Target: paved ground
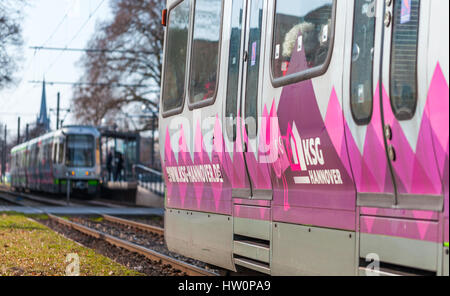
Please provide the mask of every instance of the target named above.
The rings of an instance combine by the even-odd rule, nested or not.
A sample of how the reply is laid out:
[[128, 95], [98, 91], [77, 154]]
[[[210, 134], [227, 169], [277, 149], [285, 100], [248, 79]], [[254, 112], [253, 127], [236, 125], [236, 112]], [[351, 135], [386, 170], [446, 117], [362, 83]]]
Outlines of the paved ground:
[[97, 207], [53, 207], [49, 206], [33, 207], [7, 206], [0, 206], [0, 212], [14, 212], [26, 214], [39, 214], [48, 213], [58, 215], [91, 215], [93, 214], [100, 215], [104, 214], [109, 215], [146, 216], [152, 215], [163, 216], [164, 214], [164, 209], [160, 208], [119, 208]]

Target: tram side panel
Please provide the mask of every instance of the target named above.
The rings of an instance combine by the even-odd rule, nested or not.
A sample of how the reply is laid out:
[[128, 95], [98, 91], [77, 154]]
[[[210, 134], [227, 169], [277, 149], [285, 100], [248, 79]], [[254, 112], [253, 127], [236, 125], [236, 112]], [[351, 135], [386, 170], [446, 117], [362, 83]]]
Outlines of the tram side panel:
[[439, 173], [441, 178], [444, 198], [444, 205], [443, 226], [443, 240], [438, 243], [443, 242], [442, 256], [443, 264], [443, 274], [449, 276], [449, 112], [449, 36], [448, 32], [449, 22], [448, 14], [449, 2], [444, 0], [431, 1], [430, 8], [430, 22], [427, 70], [428, 98], [428, 112], [430, 120], [430, 125], [432, 132], [432, 141], [435, 152]]
[[[225, 27], [229, 17], [230, 1], [213, 1], [196, 1], [203, 10], [209, 5], [217, 17], [207, 19], [214, 21], [207, 30], [203, 30], [208, 24], [201, 18], [197, 18], [196, 27], [198, 31], [195, 36], [210, 32], [212, 42], [206, 42], [201, 38], [192, 42], [188, 36], [193, 28], [193, 1], [169, 1], [167, 3], [168, 11], [168, 26], [166, 30], [165, 58], [160, 120], [160, 139], [162, 164], [166, 185], [166, 194], [165, 237], [169, 249], [189, 257], [196, 258], [215, 265], [229, 269], [235, 269], [232, 260], [232, 246], [233, 232], [231, 216], [231, 188], [228, 176], [224, 174], [227, 164], [223, 162], [224, 156], [221, 149], [216, 149], [218, 144], [222, 142], [222, 126], [220, 120], [224, 94], [223, 72], [227, 70], [224, 63], [227, 47], [225, 42], [218, 42], [223, 17]], [[180, 31], [176, 24], [182, 24], [185, 29]], [[186, 65], [185, 72], [178, 69], [181, 65]], [[195, 48], [197, 54], [191, 53], [190, 48]]]
[[[379, 77], [383, 53], [389, 56], [390, 30], [383, 36], [384, 20], [374, 16], [383, 14], [385, 2], [380, 1], [329, 1], [308, 11], [285, 9], [292, 1], [265, 1], [262, 17], [267, 23], [262, 67], [263, 89], [258, 97], [257, 112], [270, 124], [258, 129], [258, 137], [266, 140], [278, 156], [269, 164], [273, 200], [259, 202], [261, 213], [268, 213], [270, 253], [270, 273], [274, 275], [321, 274], [358, 274], [359, 261], [371, 253], [378, 253], [382, 262], [449, 274], [445, 258], [448, 248], [448, 130], [437, 127], [448, 126], [448, 113], [435, 111], [423, 103], [423, 98], [437, 93], [437, 106], [448, 105], [448, 38], [446, 48], [433, 45], [440, 38], [437, 27], [442, 27], [438, 8], [449, 4], [436, 0], [421, 6], [421, 23], [426, 24], [429, 15], [437, 23], [421, 27], [420, 38], [432, 32], [429, 46], [424, 41], [419, 47], [420, 63], [433, 68], [428, 70], [429, 90], [420, 85], [421, 100], [418, 113], [429, 112], [430, 123], [433, 146], [426, 147], [431, 163], [427, 173], [432, 173], [435, 167], [439, 168], [439, 179], [431, 178], [432, 183], [442, 183], [443, 191], [435, 194], [438, 201], [443, 195], [444, 211], [436, 207], [437, 202], [417, 204], [418, 187], [424, 189], [424, 196], [431, 194], [429, 183], [418, 182], [412, 192], [400, 182], [409, 172], [392, 161], [385, 145], [387, 135], [381, 123], [389, 118], [389, 100], [384, 93], [389, 93], [389, 63], [385, 57], [383, 75]], [[230, 28], [223, 26], [222, 36], [219, 81], [216, 85], [215, 100], [209, 105], [207, 91], [198, 105], [191, 89], [199, 86], [190, 84], [199, 77], [191, 77], [192, 67], [196, 67], [194, 47], [189, 38], [193, 25], [194, 7], [189, 7], [189, 1], [168, 1], [169, 15], [165, 39], [170, 41], [171, 17], [175, 18], [177, 8], [184, 10], [185, 38], [181, 46], [166, 42], [160, 121], [160, 142], [166, 186], [166, 239], [170, 250], [233, 270], [233, 233], [238, 227], [250, 229], [259, 222], [251, 217], [247, 224], [237, 224], [240, 206], [233, 206], [234, 202], [251, 204], [251, 201], [232, 199], [237, 187], [243, 195], [247, 189], [257, 189], [251, 172], [253, 164], [244, 159], [249, 175], [241, 170], [238, 162], [245, 142], [245, 129], [237, 123], [236, 141], [229, 141], [223, 120], [228, 116], [226, 106], [228, 95], [226, 87], [231, 56]], [[179, 71], [167, 57], [178, 51], [178, 59], [186, 51], [186, 59], [176, 63], [186, 66], [185, 72]], [[248, 45], [249, 64], [252, 68], [257, 46]], [[232, 1], [223, 6], [225, 19], [232, 19]], [[356, 35], [361, 28], [372, 28], [364, 34], [372, 40], [359, 40]], [[400, 155], [409, 151], [395, 138]], [[421, 64], [418, 78], [423, 85], [425, 70]], [[245, 96], [240, 102], [240, 111], [247, 109]], [[213, 128], [205, 128], [202, 123], [209, 120]], [[400, 131], [405, 123], [401, 122], [395, 127]], [[204, 146], [208, 143], [213, 145], [209, 152]], [[365, 59], [370, 63], [356, 65]], [[407, 194], [416, 194], [410, 201]], [[353, 77], [361, 78], [355, 84]], [[401, 207], [396, 209], [398, 199]], [[423, 256], [413, 255], [419, 251]]]
[[[338, 41], [344, 39], [344, 30], [336, 30], [339, 38], [334, 38], [335, 21], [343, 26], [345, 17], [334, 18], [335, 10], [345, 13], [345, 5], [335, 5], [331, 1], [325, 8], [326, 18], [313, 29], [322, 35], [309, 38], [320, 40], [322, 44], [316, 44], [326, 56], [317, 58], [319, 67], [326, 63], [330, 71], [319, 77], [296, 82], [287, 81], [285, 86], [264, 89], [262, 97], [264, 101], [258, 103], [258, 114], [274, 117], [280, 129], [280, 143], [287, 155], [283, 163], [273, 162], [272, 176], [276, 181], [274, 186], [273, 219], [277, 224], [268, 222], [274, 232], [271, 244], [273, 249], [272, 267], [274, 274], [300, 274], [308, 270], [316, 274], [354, 274], [355, 234], [355, 196], [352, 178], [342, 138], [343, 134], [338, 133], [343, 130], [341, 121], [339, 95], [342, 91], [339, 74], [342, 70], [342, 46]], [[203, 184], [191, 185], [184, 174], [185, 163], [192, 164], [192, 154], [185, 150], [195, 147], [185, 141], [185, 126], [177, 125], [178, 130], [170, 131], [170, 113], [165, 120], [164, 113], [161, 118], [161, 143], [165, 148], [163, 155], [165, 176], [167, 183], [166, 208], [170, 209], [166, 219], [166, 238], [170, 248], [192, 256], [197, 252], [192, 233], [199, 230], [200, 223], [193, 224], [193, 219], [176, 220], [172, 215], [190, 215], [183, 209], [206, 211], [229, 215], [229, 210], [224, 212], [218, 206], [223, 198], [230, 199], [234, 179], [239, 173], [235, 164], [238, 154], [232, 153], [217, 155], [221, 163], [223, 186], [211, 194], [216, 202], [212, 209], [203, 208], [208, 199]], [[277, 66], [286, 67], [285, 74], [295, 75], [309, 69], [314, 58], [306, 57], [302, 44], [295, 43], [302, 38], [298, 25], [292, 34], [294, 38], [289, 71], [286, 64]], [[269, 65], [272, 61], [272, 45], [266, 43], [263, 73], [266, 80], [264, 85], [271, 86]], [[181, 117], [193, 126], [193, 135], [198, 135], [192, 112], [182, 105]], [[317, 258], [321, 256], [331, 263], [332, 269], [305, 259]], [[338, 246], [332, 253], [322, 241], [332, 237]], [[215, 129], [214, 141], [221, 141], [225, 136], [225, 131], [221, 127]], [[312, 225], [315, 231], [304, 233], [301, 224]], [[273, 12], [273, 2], [267, 1], [263, 7]], [[224, 234], [232, 245], [232, 229]], [[299, 241], [291, 242], [294, 233], [301, 234]], [[203, 237], [201, 241], [210, 245], [212, 240]], [[198, 143], [199, 136], [191, 136], [192, 142]], [[312, 244], [300, 245], [307, 237]], [[302, 22], [298, 17], [292, 28]], [[225, 93], [219, 94], [216, 99], [225, 98]], [[232, 251], [224, 248], [230, 258]], [[245, 172], [240, 177], [242, 182], [246, 177]], [[198, 253], [196, 258], [208, 258]], [[336, 51], [336, 56], [332, 58], [331, 51]], [[326, 61], [329, 50], [331, 59]], [[259, 134], [263, 139], [268, 134]], [[263, 11], [266, 16], [273, 14]], [[170, 13], [169, 9], [169, 30], [170, 26]], [[309, 46], [305, 40], [304, 47]], [[332, 47], [336, 39], [337, 45]], [[194, 163], [200, 163], [197, 158]], [[289, 257], [295, 260], [285, 260]]]
[[[440, 120], [442, 126], [448, 126], [448, 108], [432, 111], [430, 103], [437, 99], [436, 105], [448, 107], [448, 83], [444, 80], [439, 92], [433, 91], [433, 83], [429, 77], [435, 74], [441, 62], [448, 64], [448, 54], [440, 54], [432, 51], [448, 51], [448, 36], [446, 41], [447, 46], [437, 46], [432, 36], [437, 33], [436, 27], [443, 28], [443, 18], [432, 17], [439, 12], [438, 6], [448, 6], [448, 2], [430, 1], [412, 1], [413, 10], [400, 21], [401, 3], [393, 1], [389, 7], [380, 2], [378, 8], [380, 14], [384, 7], [388, 13], [392, 13], [393, 19], [388, 26], [381, 20], [377, 20], [376, 25], [374, 53], [374, 63], [369, 62], [364, 68], [373, 67], [373, 82], [371, 112], [357, 106], [370, 101], [370, 96], [361, 91], [361, 99], [359, 95], [359, 87], [363, 90], [364, 84], [347, 72], [344, 84], [350, 83], [352, 92], [344, 95], [344, 107], [345, 123], [348, 124], [347, 143], [358, 192], [358, 197], [360, 232], [360, 249], [359, 256], [363, 260], [370, 254], [377, 254], [381, 262], [441, 274], [442, 242], [445, 230], [445, 189], [445, 156], [441, 158], [441, 165], [434, 157], [435, 153], [439, 153], [432, 141], [438, 129], [443, 137], [442, 142], [448, 143], [448, 129], [442, 133], [442, 129], [433, 127], [432, 121]], [[396, 104], [400, 105], [411, 100], [406, 95], [416, 85], [416, 108], [405, 105], [410, 109], [408, 118], [396, 110]], [[364, 51], [358, 52], [358, 59], [346, 62], [346, 69], [358, 69], [358, 65], [364, 62]], [[398, 31], [408, 28], [408, 43], [398, 45]], [[400, 60], [394, 56], [401, 48], [417, 49], [411, 55], [403, 54]], [[395, 91], [396, 84], [403, 85], [403, 95], [396, 98], [391, 96]], [[382, 78], [378, 75], [381, 58], [383, 62]], [[401, 63], [404, 59], [408, 60], [408, 72]], [[356, 122], [367, 115], [368, 122]], [[404, 76], [398, 77], [400, 67]], [[384, 29], [384, 37], [379, 33]], [[417, 70], [409, 69], [417, 65]], [[370, 189], [366, 186], [370, 184], [374, 184]], [[362, 27], [355, 24], [354, 29]], [[379, 151], [374, 155], [376, 146]], [[417, 83], [408, 83], [417, 79]], [[362, 20], [355, 18], [355, 23]], [[442, 34], [438, 33], [443, 42]], [[436, 24], [430, 22], [430, 17]]]
[[[304, 2], [278, 1], [276, 5], [269, 5], [269, 16], [276, 16], [270, 22], [269, 30], [274, 30], [272, 43], [266, 45], [268, 51], [265, 59], [264, 108], [270, 111], [278, 122], [280, 138], [288, 158], [288, 165], [283, 165], [281, 157], [273, 164], [274, 190], [272, 235], [273, 245], [271, 268], [273, 275], [355, 275], [356, 232], [355, 189], [346, 148], [342, 112], [342, 83], [344, 44], [348, 37], [346, 27], [348, 1], [326, 1], [324, 6], [318, 5], [309, 11], [301, 11], [306, 15], [295, 15]], [[305, 21], [316, 12], [322, 17], [314, 22]], [[298, 6], [289, 13], [288, 5]], [[328, 242], [333, 242], [332, 247]]]

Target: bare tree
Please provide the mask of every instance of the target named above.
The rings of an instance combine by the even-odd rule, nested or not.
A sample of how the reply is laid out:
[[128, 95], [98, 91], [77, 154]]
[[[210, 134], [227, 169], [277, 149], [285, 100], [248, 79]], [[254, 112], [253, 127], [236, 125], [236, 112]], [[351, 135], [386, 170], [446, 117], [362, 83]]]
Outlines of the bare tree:
[[13, 82], [13, 74], [17, 69], [17, 62], [20, 58], [18, 52], [22, 45], [21, 24], [21, 14], [24, 2], [21, 0], [0, 0], [0, 89]]
[[113, 0], [111, 5], [114, 17], [110, 22], [100, 24], [96, 33], [89, 42], [88, 47], [96, 50], [87, 52], [81, 60], [81, 66], [85, 71], [80, 81], [89, 82], [89, 86], [76, 86], [73, 104], [76, 117], [86, 123], [99, 124], [103, 118], [113, 117], [116, 113], [121, 113], [122, 108], [133, 106], [133, 104], [143, 105], [149, 108], [158, 108], [158, 102], [162, 68], [162, 59], [164, 32], [160, 22], [164, 0]]

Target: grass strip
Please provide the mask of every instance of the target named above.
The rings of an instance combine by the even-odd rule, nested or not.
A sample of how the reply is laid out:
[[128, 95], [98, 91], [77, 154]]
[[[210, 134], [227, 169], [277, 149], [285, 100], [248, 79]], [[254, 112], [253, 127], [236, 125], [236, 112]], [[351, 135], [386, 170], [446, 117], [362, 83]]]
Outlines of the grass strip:
[[94, 251], [84, 247], [54, 232], [50, 229], [28, 218], [42, 219], [46, 219], [46, 215], [25, 215], [9, 213], [4, 213], [0, 215], [0, 275], [7, 276], [64, 276], [68, 274], [72, 275], [77, 272], [76, 263], [79, 260], [79, 276], [138, 276], [144, 274], [130, 270], [106, 257], [98, 254]]

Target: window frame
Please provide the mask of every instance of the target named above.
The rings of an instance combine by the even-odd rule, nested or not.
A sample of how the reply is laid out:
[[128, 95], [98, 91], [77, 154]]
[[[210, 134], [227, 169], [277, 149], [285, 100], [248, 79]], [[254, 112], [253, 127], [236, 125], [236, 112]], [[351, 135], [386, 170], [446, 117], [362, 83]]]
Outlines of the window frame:
[[58, 164], [63, 165], [65, 164], [65, 157], [66, 151], [65, 153], [66, 147], [66, 138], [60, 138], [59, 142], [58, 155]]
[[420, 30], [421, 12], [422, 4], [421, 0], [417, 0], [419, 1], [418, 13], [417, 30], [416, 54], [415, 63], [415, 84], [416, 94], [414, 107], [410, 115], [405, 114], [396, 112], [393, 102], [392, 89], [392, 66], [394, 43], [394, 31], [396, 23], [395, 14], [395, 5], [398, 0], [394, 0], [392, 8], [392, 18], [390, 42], [389, 59], [389, 97], [390, 107], [393, 114], [395, 118], [399, 121], [405, 121], [413, 119], [415, 117], [417, 110], [419, 98], [419, 79], [418, 75], [419, 59], [419, 44]]
[[[258, 79], [256, 91], [256, 95], [255, 124], [255, 133], [250, 133], [246, 121], [249, 117], [248, 116], [247, 102], [250, 102], [248, 95], [249, 87], [249, 71], [251, 68], [251, 47], [251, 22], [254, 11], [252, 10], [253, 0], [248, 2], [247, 7], [246, 15], [248, 23], [248, 28], [246, 23], [243, 47], [244, 52], [247, 51], [247, 60], [246, 64], [243, 64], [242, 71], [242, 86], [245, 87], [241, 89], [241, 106], [243, 125], [247, 134], [248, 139], [257, 139], [260, 125], [259, 118], [260, 111], [259, 108], [259, 104], [264, 100], [260, 95], [260, 89], [264, 87], [264, 79], [260, 80], [259, 79], [264, 76], [265, 60], [264, 61], [263, 48], [265, 53], [265, 51], [268, 38], [263, 41], [263, 29], [268, 27], [269, 3], [266, 8], [267, 1], [262, 1], [262, 9], [261, 28], [259, 38], [259, 50], [257, 50], [259, 56], [258, 60]], [[245, 82], [243, 81], [245, 76]], [[236, 127], [237, 129], [237, 122]]]
[[220, 76], [222, 53], [223, 22], [224, 16], [225, 0], [221, 0], [221, 3], [220, 30], [218, 45], [218, 57], [216, 73], [217, 80], [216, 83], [215, 91], [213, 96], [205, 100], [197, 102], [192, 102], [191, 93], [191, 86], [190, 82], [192, 78], [192, 70], [193, 48], [194, 36], [195, 11], [197, 0], [192, 0], [193, 5], [191, 6], [192, 12], [192, 22], [190, 22], [189, 43], [189, 60], [188, 83], [187, 87], [188, 107], [190, 111], [197, 109], [203, 108], [214, 104], [217, 98], [220, 86]]
[[326, 73], [328, 69], [333, 55], [334, 47], [336, 25], [337, 7], [337, 0], [332, 0], [331, 27], [330, 41], [330, 45], [326, 60], [322, 65], [318, 66], [293, 74], [288, 75], [284, 77], [275, 78], [273, 68], [274, 47], [275, 35], [275, 30], [277, 10], [277, 4], [278, 0], [274, 0], [273, 3], [273, 15], [271, 39], [271, 47], [270, 51], [271, 53], [269, 62], [270, 66], [270, 74], [271, 82], [274, 88], [277, 88], [296, 83], [317, 77], [322, 75]]
[[[357, 126], [364, 126], [369, 125], [372, 120], [374, 111], [375, 96], [374, 92], [375, 62], [375, 56], [372, 62], [372, 70], [371, 93], [372, 99], [371, 110], [370, 114], [366, 119], [362, 120], [356, 118], [354, 110], [352, 103], [352, 76], [353, 64], [350, 60], [350, 72], [349, 95], [349, 103], [352, 117]], [[355, 38], [354, 30], [355, 26], [356, 14], [356, 6], [354, 5], [352, 32], [352, 41], [350, 51], [350, 56], [352, 56], [353, 50], [353, 46]], [[374, 34], [373, 38], [374, 50], [376, 45], [377, 21], [375, 16], [374, 30]]]
[[233, 27], [232, 25], [233, 13], [233, 7], [234, 1], [241, 1], [243, 9], [241, 17], [243, 18], [241, 22], [241, 28], [239, 44], [239, 57], [238, 78], [238, 82], [236, 94], [236, 103], [234, 107], [236, 112], [236, 116], [234, 119], [237, 121], [237, 115], [239, 113], [240, 89], [242, 93], [242, 83], [241, 81], [243, 77], [243, 53], [245, 50], [245, 37], [246, 27], [245, 29], [246, 24], [245, 21], [246, 17], [244, 14], [246, 13], [245, 8], [247, 0], [232, 0], [230, 18], [230, 40], [227, 45], [227, 59], [226, 88], [224, 110], [225, 119], [223, 124], [225, 128], [228, 139], [235, 143], [237, 135], [237, 122], [235, 123], [233, 120], [231, 129], [227, 122], [228, 114], [227, 112], [229, 104], [229, 99], [228, 101], [230, 79], [229, 78], [230, 64], [231, 42], [231, 35]]
[[[96, 166], [95, 151], [96, 147], [95, 136], [91, 134], [68, 134], [66, 140], [67, 145], [67, 149], [65, 149], [65, 160], [64, 165], [69, 168], [92, 168]], [[84, 136], [89, 139], [89, 140], [92, 144], [92, 146], [89, 150], [93, 152], [91, 157], [92, 165], [88, 166], [81, 166], [69, 165], [68, 161], [69, 161], [70, 157], [69, 152], [69, 143], [72, 137], [77, 137], [81, 136]]]
[[169, 32], [170, 20], [172, 10], [179, 6], [182, 2], [186, 1], [190, 1], [192, 5], [193, 0], [179, 0], [175, 2], [168, 8], [167, 17], [167, 27], [165, 34], [164, 46], [163, 69], [162, 76], [161, 99], [161, 114], [162, 118], [165, 118], [177, 115], [182, 113], [184, 109], [187, 94], [186, 89], [187, 75], [186, 75], [189, 62], [188, 59], [190, 47], [190, 39], [192, 28], [191, 23], [192, 19], [192, 6], [189, 7], [189, 13], [188, 32], [186, 48], [185, 78], [185, 83], [183, 92], [181, 100], [182, 102], [179, 107], [166, 110], [164, 108], [164, 84], [166, 77], [166, 68], [168, 53], [167, 55], [168, 36]]

